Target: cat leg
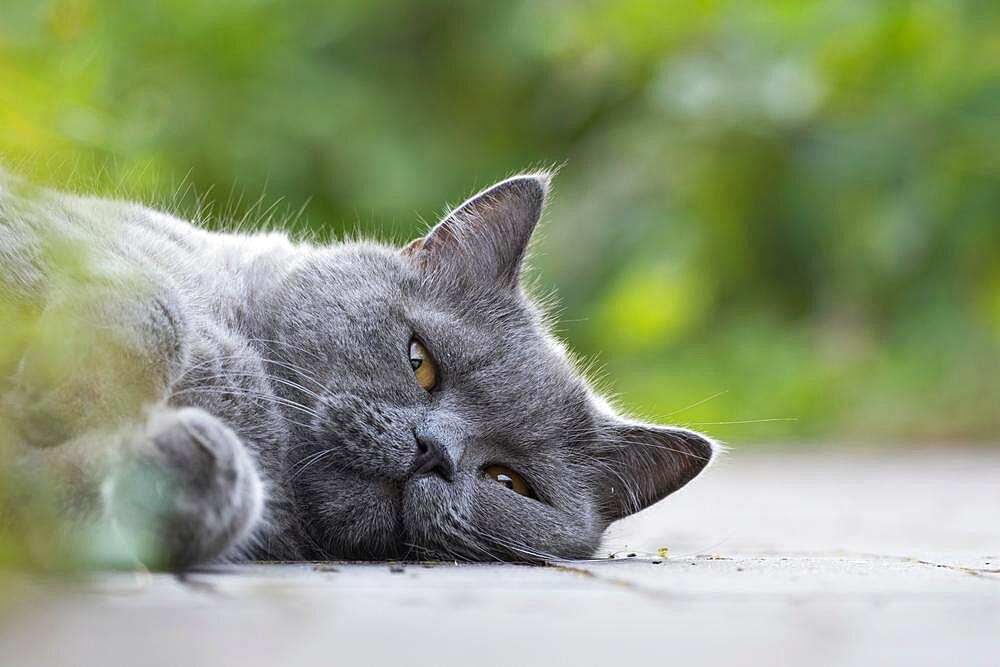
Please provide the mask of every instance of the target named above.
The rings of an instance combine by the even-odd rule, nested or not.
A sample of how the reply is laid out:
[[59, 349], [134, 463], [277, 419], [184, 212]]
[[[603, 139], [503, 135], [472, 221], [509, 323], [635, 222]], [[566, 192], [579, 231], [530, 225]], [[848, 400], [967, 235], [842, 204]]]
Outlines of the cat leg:
[[217, 559], [246, 538], [260, 519], [264, 496], [261, 479], [250, 455], [238, 436], [218, 419], [200, 408], [163, 408], [153, 413], [143, 431], [126, 445], [125, 459], [116, 468], [104, 489], [108, 515], [136, 546], [146, 565], [156, 568], [181, 569]]

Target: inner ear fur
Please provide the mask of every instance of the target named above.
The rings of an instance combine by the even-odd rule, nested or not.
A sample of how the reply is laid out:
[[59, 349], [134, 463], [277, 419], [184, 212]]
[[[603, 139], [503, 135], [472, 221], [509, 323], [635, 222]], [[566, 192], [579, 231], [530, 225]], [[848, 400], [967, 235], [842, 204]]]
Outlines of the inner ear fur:
[[719, 446], [711, 439], [697, 432], [682, 428], [621, 421], [608, 426], [601, 446], [601, 458], [605, 465], [604, 487], [602, 491], [606, 517], [610, 521], [618, 520], [648, 507], [679, 489], [696, 477], [716, 456]]

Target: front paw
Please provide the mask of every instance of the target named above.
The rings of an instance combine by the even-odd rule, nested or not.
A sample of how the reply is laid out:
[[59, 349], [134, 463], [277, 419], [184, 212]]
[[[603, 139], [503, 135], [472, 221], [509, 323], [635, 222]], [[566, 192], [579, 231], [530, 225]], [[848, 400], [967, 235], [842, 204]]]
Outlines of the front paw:
[[218, 558], [247, 535], [260, 516], [263, 503], [262, 485], [253, 461], [243, 444], [231, 429], [205, 411], [195, 408], [154, 412], [141, 438], [133, 443], [127, 458], [110, 480], [106, 499], [111, 516], [133, 545], [144, 563], [154, 568], [179, 569]]

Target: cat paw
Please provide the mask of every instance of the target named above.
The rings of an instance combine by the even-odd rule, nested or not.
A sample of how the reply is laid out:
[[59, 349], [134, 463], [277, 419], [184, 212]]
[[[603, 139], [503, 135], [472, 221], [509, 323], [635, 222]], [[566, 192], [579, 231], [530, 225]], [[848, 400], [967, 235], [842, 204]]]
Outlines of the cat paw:
[[157, 411], [150, 419], [144, 433], [131, 446], [129, 455], [111, 478], [106, 489], [106, 501], [110, 515], [146, 566], [175, 570], [217, 559], [246, 536], [260, 517], [263, 504], [263, 488], [253, 461], [243, 444], [233, 431], [207, 412], [196, 408]]

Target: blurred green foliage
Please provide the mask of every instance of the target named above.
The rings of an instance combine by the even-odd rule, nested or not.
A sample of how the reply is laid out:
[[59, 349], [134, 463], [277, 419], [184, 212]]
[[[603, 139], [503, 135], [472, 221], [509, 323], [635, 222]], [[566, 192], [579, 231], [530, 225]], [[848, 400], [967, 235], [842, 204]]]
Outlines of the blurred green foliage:
[[735, 443], [805, 439], [929, 441], [995, 440], [1000, 433], [1000, 13], [996, 0], [661, 1], [526, 2], [247, 0], [6, 0], [0, 9], [0, 155], [18, 170], [55, 185], [137, 196], [192, 214], [197, 207], [220, 219], [292, 214], [303, 206], [297, 225], [325, 237], [354, 229], [404, 241], [469, 191], [524, 168], [564, 163], [536, 258], [542, 285], [556, 284], [562, 299], [562, 332], [585, 358], [593, 358], [622, 404], [648, 417], [694, 425]]
[[[69, 575], [83, 565], [134, 568], [139, 556], [143, 563], [156, 563], [159, 555], [155, 541], [135, 523], [116, 527], [95, 512], [113, 461], [119, 461], [123, 435], [142, 420], [142, 409], [152, 401], [142, 381], [149, 371], [100, 327], [102, 309], [92, 301], [106, 292], [90, 290], [108, 271], [87, 248], [72, 246], [55, 234], [41, 239], [42, 264], [55, 268], [47, 277], [45, 307], [34, 298], [10, 290], [0, 281], [0, 526], [0, 613], [3, 609], [5, 591], [17, 582], [7, 574], [27, 569], [48, 575]], [[115, 468], [117, 483], [127, 485], [131, 501], [144, 512], [145, 525], [155, 526], [168, 494], [159, 492], [170, 483], [135, 463]], [[140, 300], [148, 284], [144, 277], [116, 271], [116, 295], [135, 294]], [[42, 444], [73, 441], [60, 447], [27, 447], [26, 437]], [[26, 188], [16, 194], [29, 199], [33, 194]]]
[[[21, 451], [15, 448], [15, 435], [8, 420], [0, 418], [0, 612], [8, 583], [4, 578], [5, 570], [29, 567], [48, 572], [64, 570], [72, 560], [71, 555], [74, 551], [66, 537], [65, 527], [59, 519], [58, 496], [55, 487], [55, 479], [37, 467], [24, 463]], [[20, 353], [36, 334], [37, 313], [22, 304], [0, 299], [0, 362], [0, 377], [10, 377], [18, 365]]]

